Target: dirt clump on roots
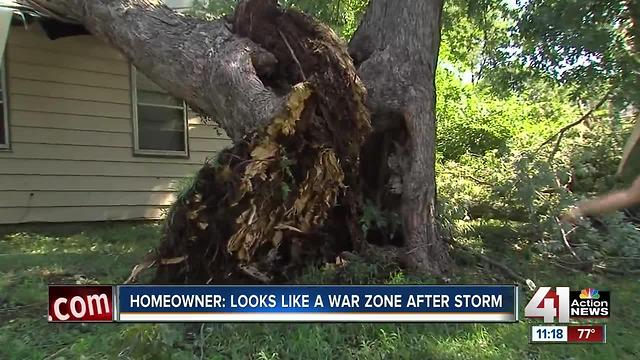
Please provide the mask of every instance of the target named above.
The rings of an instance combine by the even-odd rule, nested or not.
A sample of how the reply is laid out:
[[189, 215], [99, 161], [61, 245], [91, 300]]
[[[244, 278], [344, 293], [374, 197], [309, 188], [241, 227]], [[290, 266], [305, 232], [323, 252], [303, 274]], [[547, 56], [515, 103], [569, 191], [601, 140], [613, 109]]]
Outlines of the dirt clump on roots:
[[232, 29], [236, 34], [249, 38], [273, 54], [278, 61], [275, 71], [263, 78], [264, 82], [287, 94], [286, 106], [273, 118], [268, 126], [246, 136], [200, 169], [191, 187], [181, 195], [168, 212], [163, 241], [149, 261], [135, 269], [131, 281], [142, 267], [157, 266], [156, 283], [268, 283], [289, 281], [306, 265], [323, 262], [333, 262], [340, 252], [358, 248], [364, 238], [359, 223], [361, 193], [358, 174], [360, 149], [371, 130], [369, 115], [364, 104], [365, 91], [343, 43], [330, 28], [295, 10], [283, 10], [272, 0], [254, 0], [241, 3], [230, 20]]

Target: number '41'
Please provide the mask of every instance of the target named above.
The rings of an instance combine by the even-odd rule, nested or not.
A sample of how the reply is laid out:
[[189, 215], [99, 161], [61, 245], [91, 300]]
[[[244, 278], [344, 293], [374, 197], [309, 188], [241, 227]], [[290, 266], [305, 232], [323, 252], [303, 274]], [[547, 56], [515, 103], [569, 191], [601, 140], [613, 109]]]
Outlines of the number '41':
[[555, 290], [551, 290], [551, 287], [540, 287], [536, 292], [525, 308], [525, 317], [530, 318], [538, 318], [542, 317], [545, 323], [553, 323], [556, 316], [559, 323], [569, 323], [569, 305], [570, 301], [569, 296], [570, 292], [569, 287], [556, 287]]

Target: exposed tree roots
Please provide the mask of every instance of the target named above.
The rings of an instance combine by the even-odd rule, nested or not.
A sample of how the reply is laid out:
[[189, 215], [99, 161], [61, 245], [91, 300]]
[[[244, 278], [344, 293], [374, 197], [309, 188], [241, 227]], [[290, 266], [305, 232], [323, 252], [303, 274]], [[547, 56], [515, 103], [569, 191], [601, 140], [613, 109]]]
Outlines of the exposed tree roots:
[[158, 265], [157, 282], [186, 283], [228, 283], [277, 282], [289, 280], [304, 265], [321, 261], [335, 261], [335, 257], [343, 251], [358, 249], [364, 239], [358, 222], [360, 210], [361, 192], [359, 181], [359, 152], [372, 126], [364, 102], [365, 90], [360, 82], [344, 45], [329, 28], [298, 12], [279, 8], [275, 1], [255, 1], [243, 2], [231, 20], [233, 32], [251, 39], [273, 54], [279, 60], [274, 72], [262, 75], [264, 82], [287, 95], [287, 105], [267, 127], [246, 136], [200, 170], [192, 186], [171, 208], [166, 221], [165, 236], [155, 256], [147, 265]]

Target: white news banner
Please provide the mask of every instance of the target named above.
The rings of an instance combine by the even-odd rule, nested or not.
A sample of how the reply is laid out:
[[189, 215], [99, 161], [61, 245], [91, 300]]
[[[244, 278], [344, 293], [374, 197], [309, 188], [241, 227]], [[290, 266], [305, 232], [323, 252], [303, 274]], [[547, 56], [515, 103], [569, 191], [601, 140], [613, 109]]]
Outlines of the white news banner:
[[530, 342], [535, 343], [566, 343], [568, 340], [568, 326], [559, 326], [543, 325], [541, 326], [531, 326], [531, 333]]

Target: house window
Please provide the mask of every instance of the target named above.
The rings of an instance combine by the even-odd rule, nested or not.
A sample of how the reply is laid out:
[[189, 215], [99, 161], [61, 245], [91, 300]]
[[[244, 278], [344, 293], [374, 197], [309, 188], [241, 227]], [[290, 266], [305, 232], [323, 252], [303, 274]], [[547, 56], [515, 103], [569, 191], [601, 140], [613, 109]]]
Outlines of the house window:
[[136, 154], [167, 156], [188, 156], [188, 135], [187, 128], [186, 107], [183, 100], [173, 97], [132, 66], [132, 94], [134, 129], [134, 146]]
[[8, 108], [6, 78], [5, 62], [4, 60], [0, 66], [0, 108], [1, 106], [0, 113], [1, 118], [0, 121], [0, 150], [5, 149], [9, 149], [10, 146], [9, 139]]

